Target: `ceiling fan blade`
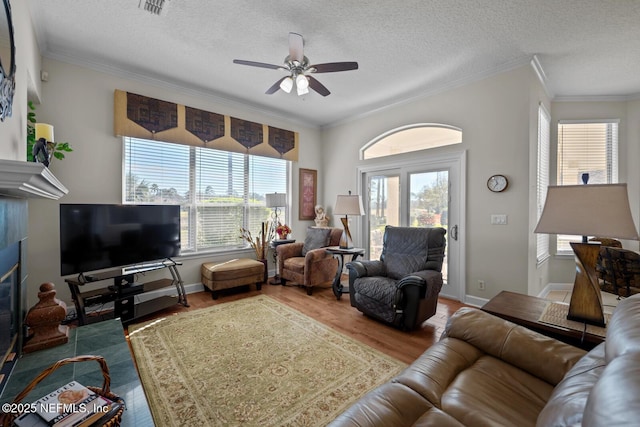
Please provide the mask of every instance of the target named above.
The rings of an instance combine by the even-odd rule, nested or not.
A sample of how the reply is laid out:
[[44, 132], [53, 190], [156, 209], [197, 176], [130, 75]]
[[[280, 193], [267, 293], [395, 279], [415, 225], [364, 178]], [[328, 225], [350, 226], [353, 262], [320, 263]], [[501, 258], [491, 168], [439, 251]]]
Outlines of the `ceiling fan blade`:
[[305, 76], [308, 78], [309, 82], [309, 86], [318, 93], [323, 96], [328, 96], [331, 92], [321, 83], [318, 80], [311, 76]]
[[[358, 62], [335, 62], [333, 63], [327, 63], [312, 65], [308, 67], [309, 71], [316, 73], [321, 73], [334, 72], [354, 70], [358, 69]], [[312, 71], [313, 68], [316, 71]]]
[[289, 56], [290, 60], [294, 61], [298, 61], [299, 63], [303, 63], [304, 56], [303, 49], [304, 43], [302, 35], [296, 33], [290, 32], [289, 35]]
[[276, 92], [280, 89], [280, 86], [281, 82], [289, 76], [284, 76], [275, 82], [265, 93], [266, 94], [272, 94]]
[[282, 66], [271, 64], [259, 62], [243, 60], [235, 59], [234, 58], [233, 63], [243, 65], [258, 67], [272, 69], [281, 69], [285, 70], [286, 68]]

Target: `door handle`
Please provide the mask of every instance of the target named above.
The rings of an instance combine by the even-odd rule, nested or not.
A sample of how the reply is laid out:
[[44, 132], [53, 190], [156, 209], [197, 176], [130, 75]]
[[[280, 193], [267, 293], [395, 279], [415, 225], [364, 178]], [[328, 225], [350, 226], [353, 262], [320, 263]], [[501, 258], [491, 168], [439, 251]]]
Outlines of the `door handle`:
[[458, 225], [454, 225], [451, 229], [450, 231], [450, 235], [453, 240], [457, 241], [458, 239]]

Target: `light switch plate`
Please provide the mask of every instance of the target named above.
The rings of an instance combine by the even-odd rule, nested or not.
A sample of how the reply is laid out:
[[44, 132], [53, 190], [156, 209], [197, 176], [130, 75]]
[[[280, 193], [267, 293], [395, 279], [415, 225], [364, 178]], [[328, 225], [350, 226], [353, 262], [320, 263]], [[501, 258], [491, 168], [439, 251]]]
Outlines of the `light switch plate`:
[[494, 225], [507, 225], [507, 215], [505, 214], [491, 214], [491, 224]]

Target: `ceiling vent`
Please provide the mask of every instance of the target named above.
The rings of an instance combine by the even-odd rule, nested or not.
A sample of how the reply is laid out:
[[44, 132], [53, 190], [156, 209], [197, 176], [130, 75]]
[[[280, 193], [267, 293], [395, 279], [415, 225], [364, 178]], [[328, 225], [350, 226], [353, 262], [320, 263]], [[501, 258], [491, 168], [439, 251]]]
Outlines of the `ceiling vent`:
[[143, 7], [142, 6], [143, 1], [144, 3], [143, 9], [151, 13], [156, 15], [160, 15], [165, 2], [165, 0], [140, 0], [139, 7]]

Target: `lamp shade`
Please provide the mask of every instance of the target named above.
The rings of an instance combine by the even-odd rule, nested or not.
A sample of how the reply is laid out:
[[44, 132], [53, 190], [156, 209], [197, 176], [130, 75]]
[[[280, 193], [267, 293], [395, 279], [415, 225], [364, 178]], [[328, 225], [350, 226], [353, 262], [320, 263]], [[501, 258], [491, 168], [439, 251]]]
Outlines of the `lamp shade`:
[[271, 208], [276, 207], [285, 207], [287, 203], [287, 200], [286, 193], [268, 193], [270, 194], [266, 194], [266, 206]]
[[360, 195], [338, 195], [334, 209], [334, 214], [339, 215], [364, 215], [364, 210], [362, 200]]
[[632, 240], [640, 240], [639, 235], [631, 214], [626, 184], [594, 184], [587, 185], [549, 186], [547, 196], [542, 214], [534, 232], [539, 233], [593, 236], [599, 236]]
[[290, 93], [293, 87], [293, 79], [290, 77], [286, 77], [288, 78], [283, 79], [281, 83], [280, 84], [280, 88], [287, 93]]
[[44, 123], [35, 123], [35, 136], [36, 140], [43, 138], [49, 142], [54, 142], [54, 128], [52, 125]]

